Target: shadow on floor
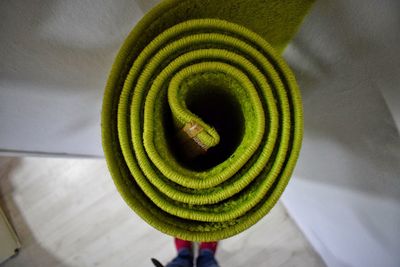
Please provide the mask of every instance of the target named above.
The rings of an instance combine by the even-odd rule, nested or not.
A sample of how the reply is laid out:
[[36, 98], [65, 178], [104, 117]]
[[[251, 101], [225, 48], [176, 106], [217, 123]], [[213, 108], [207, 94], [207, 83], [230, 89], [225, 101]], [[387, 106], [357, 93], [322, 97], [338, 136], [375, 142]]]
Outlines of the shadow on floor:
[[37, 267], [42, 266], [69, 267], [65, 263], [61, 262], [58, 258], [53, 255], [47, 250], [41, 246], [41, 244], [36, 240], [34, 235], [31, 231], [28, 224], [25, 220], [23, 214], [14, 200], [18, 195], [13, 195], [13, 186], [11, 180], [13, 171], [20, 165], [21, 159], [17, 158], [0, 157], [0, 204], [11, 225], [13, 226], [21, 244], [21, 247], [16, 255], [10, 258], [1, 264], [0, 267], [28, 266]]

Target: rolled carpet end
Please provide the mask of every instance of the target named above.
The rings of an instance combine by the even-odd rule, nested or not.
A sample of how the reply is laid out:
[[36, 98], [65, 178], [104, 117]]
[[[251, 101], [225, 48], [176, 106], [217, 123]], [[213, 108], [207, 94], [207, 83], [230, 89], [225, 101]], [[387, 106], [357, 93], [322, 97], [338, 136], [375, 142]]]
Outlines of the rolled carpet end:
[[278, 52], [262, 37], [245, 27], [225, 20], [208, 18], [204, 19], [190, 19], [168, 27], [139, 48], [141, 37], [135, 30], [129, 36], [116, 59], [105, 91], [102, 114], [102, 126], [103, 146], [108, 166], [117, 188], [129, 206], [143, 219], [158, 230], [181, 239], [195, 241], [210, 241], [219, 240], [238, 234], [253, 225], [269, 212], [281, 195], [289, 180], [300, 150], [302, 135], [302, 109], [300, 95], [294, 76]]

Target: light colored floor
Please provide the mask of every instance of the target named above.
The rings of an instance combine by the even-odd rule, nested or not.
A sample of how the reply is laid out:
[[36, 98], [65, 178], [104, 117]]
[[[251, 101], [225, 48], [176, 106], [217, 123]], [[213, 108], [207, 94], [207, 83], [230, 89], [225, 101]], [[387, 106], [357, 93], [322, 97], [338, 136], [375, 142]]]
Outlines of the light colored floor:
[[[59, 267], [76, 266], [138, 266], [142, 267], [151, 266], [149, 259], [155, 257], [164, 262], [168, 261], [175, 253], [170, 237], [160, 233], [147, 225], [127, 207], [117, 192], [110, 177], [104, 160], [82, 159], [12, 158], [0, 158], [0, 203], [17, 231], [23, 247], [17, 256], [0, 265], [0, 267], [25, 266], [55, 266]], [[222, 267], [250, 266], [254, 267], [263, 266], [304, 266], [311, 267], [324, 265], [319, 256], [315, 253], [286, 212], [283, 206], [279, 203], [272, 212], [252, 228], [237, 236], [221, 242], [217, 257]]]

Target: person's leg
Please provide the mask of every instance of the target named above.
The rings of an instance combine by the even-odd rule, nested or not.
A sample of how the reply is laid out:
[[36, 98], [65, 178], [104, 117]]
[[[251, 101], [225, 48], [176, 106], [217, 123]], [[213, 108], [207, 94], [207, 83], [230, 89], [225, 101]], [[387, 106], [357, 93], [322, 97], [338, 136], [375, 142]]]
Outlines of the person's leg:
[[175, 244], [178, 254], [173, 260], [166, 265], [166, 267], [193, 267], [193, 259], [192, 244], [191, 242], [175, 238]]
[[196, 262], [197, 263], [196, 267], [219, 267], [219, 266], [215, 258], [215, 255], [217, 247], [218, 242], [203, 242], [200, 244], [199, 251], [199, 255]]
[[199, 250], [201, 251], [202, 250], [209, 250], [213, 252], [213, 254], [215, 254], [217, 249], [218, 243], [219, 242], [201, 242], [199, 246]]
[[176, 249], [178, 252], [183, 249], [187, 249], [192, 250], [192, 242], [176, 238], [175, 237], [174, 241]]

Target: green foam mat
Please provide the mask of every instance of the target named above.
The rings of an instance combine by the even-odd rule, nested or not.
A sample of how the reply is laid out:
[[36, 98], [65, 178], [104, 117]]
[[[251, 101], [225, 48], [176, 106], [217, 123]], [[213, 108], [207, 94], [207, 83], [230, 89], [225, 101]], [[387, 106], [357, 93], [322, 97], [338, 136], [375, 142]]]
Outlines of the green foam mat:
[[182, 239], [196, 241], [210, 241], [219, 240], [238, 234], [253, 225], [269, 212], [281, 195], [290, 178], [300, 150], [302, 135], [302, 108], [299, 90], [293, 74], [280, 55], [301, 22], [312, 1], [232, 1], [164, 1], [148, 13], [131, 32], [119, 52], [112, 69], [104, 95], [102, 115], [102, 128], [103, 146], [108, 166], [117, 188], [128, 205], [145, 221], [162, 232]]

